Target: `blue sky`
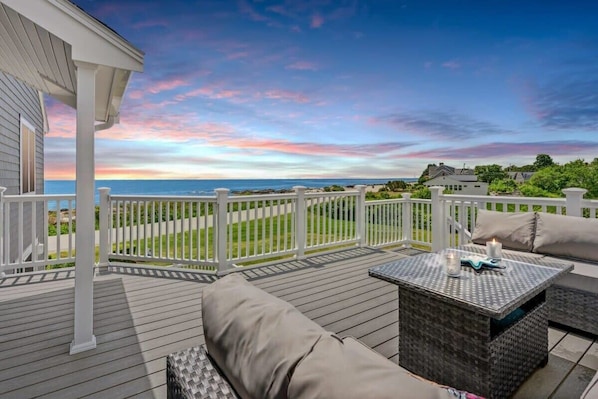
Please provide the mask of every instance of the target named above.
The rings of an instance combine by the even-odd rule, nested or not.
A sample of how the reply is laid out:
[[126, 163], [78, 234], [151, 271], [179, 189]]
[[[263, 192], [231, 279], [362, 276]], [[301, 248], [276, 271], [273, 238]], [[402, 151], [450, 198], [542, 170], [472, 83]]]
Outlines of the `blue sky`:
[[[133, 75], [121, 112], [121, 124], [96, 135], [96, 173], [98, 178], [209, 178], [418, 177], [427, 164], [443, 162], [456, 167], [495, 163], [505, 166], [531, 164], [538, 153], [547, 153], [561, 163], [580, 158], [590, 161], [598, 155], [598, 3], [575, 1], [494, 1], [232, 0], [166, 1], [74, 0], [77, 4], [145, 52], [145, 73]], [[74, 111], [49, 99], [50, 132], [46, 139], [46, 178], [74, 178]]]

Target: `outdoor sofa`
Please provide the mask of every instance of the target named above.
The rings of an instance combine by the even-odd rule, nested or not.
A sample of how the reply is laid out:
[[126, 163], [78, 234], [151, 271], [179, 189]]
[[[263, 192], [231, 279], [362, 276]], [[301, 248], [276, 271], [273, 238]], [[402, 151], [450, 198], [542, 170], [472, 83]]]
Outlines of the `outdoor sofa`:
[[379, 398], [440, 399], [477, 398], [477, 396], [435, 384], [412, 374], [351, 337], [340, 338], [309, 319], [290, 304], [267, 293], [249, 283], [241, 275], [231, 274], [203, 288], [202, 311], [205, 344], [167, 356], [167, 386], [168, 398], [274, 398], [278, 399], [313, 398], [339, 399], [352, 398]]
[[547, 291], [547, 301], [549, 309], [549, 320], [564, 325], [598, 336], [598, 219], [594, 219], [538, 212], [526, 212], [506, 213], [479, 209], [472, 237], [472, 243], [464, 246], [465, 249], [481, 252], [485, 252], [485, 243], [495, 239], [503, 244], [503, 256], [508, 256], [517, 260], [517, 257], [536, 257], [573, 263], [574, 270], [555, 282]]

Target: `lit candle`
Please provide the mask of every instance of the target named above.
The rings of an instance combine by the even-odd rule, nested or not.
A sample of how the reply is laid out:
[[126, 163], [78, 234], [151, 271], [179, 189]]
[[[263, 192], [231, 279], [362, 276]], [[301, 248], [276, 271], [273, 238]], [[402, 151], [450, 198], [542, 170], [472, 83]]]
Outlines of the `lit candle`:
[[446, 271], [447, 275], [451, 277], [457, 277], [460, 275], [461, 269], [460, 258], [453, 253], [447, 253], [445, 257]]
[[501, 259], [502, 257], [502, 243], [496, 241], [495, 237], [491, 242], [486, 242], [486, 249], [487, 257], [493, 259]]

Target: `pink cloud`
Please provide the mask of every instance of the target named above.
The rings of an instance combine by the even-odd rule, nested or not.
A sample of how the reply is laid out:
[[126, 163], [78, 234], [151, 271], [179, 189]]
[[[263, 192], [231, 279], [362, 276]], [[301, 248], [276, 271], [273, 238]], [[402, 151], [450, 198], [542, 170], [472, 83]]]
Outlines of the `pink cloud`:
[[271, 90], [264, 92], [263, 97], [269, 99], [273, 99], [285, 101], [290, 101], [298, 103], [308, 103], [310, 100], [305, 95], [301, 93], [283, 90]]
[[159, 81], [151, 85], [147, 90], [148, 91], [153, 94], [157, 94], [161, 92], [166, 91], [172, 90], [182, 86], [186, 86], [190, 84], [187, 81], [177, 78], [176, 79], [170, 80]]
[[139, 99], [143, 98], [144, 94], [144, 91], [140, 90], [134, 90], [129, 92], [128, 93], [128, 97], [134, 99]]
[[318, 69], [317, 65], [311, 62], [305, 61], [298, 61], [293, 63], [286, 66], [285, 69], [298, 70], [304, 70], [317, 71]]
[[312, 28], [320, 28], [324, 23], [324, 19], [322, 15], [318, 13], [312, 14], [310, 26]]
[[454, 60], [443, 62], [442, 65], [444, 68], [453, 69], [451, 70], [459, 69], [461, 66], [462, 65], [458, 62]]
[[296, 154], [318, 156], [361, 156], [368, 157], [391, 153], [403, 149], [406, 145], [399, 143], [356, 144], [333, 144], [311, 143], [301, 142], [297, 143], [284, 140], [277, 140], [254, 138], [241, 138], [237, 137], [232, 140], [227, 139], [221, 140], [209, 140], [215, 145], [263, 151], [271, 151], [292, 154]]
[[179, 101], [183, 101], [190, 98], [199, 97], [205, 97], [213, 99], [230, 99], [240, 97], [242, 94], [242, 92], [238, 90], [221, 89], [214, 87], [205, 86], [190, 91], [186, 93], [175, 96], [175, 100]]

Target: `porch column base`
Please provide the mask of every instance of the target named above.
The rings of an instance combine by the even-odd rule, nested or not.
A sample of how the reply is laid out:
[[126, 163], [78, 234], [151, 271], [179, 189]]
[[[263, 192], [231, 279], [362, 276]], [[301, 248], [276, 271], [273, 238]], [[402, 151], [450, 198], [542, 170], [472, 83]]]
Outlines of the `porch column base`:
[[92, 334], [91, 341], [86, 342], [77, 344], [76, 345], [74, 339], [71, 343], [70, 346], [70, 350], [69, 354], [71, 355], [93, 349], [95, 349], [97, 345], [96, 344], [96, 338], [94, 334], [93, 336]]

